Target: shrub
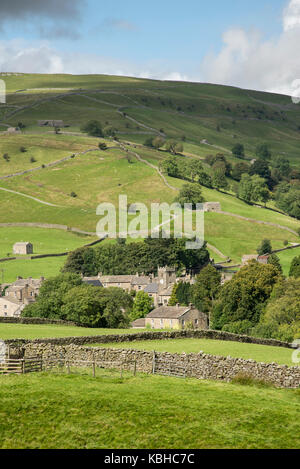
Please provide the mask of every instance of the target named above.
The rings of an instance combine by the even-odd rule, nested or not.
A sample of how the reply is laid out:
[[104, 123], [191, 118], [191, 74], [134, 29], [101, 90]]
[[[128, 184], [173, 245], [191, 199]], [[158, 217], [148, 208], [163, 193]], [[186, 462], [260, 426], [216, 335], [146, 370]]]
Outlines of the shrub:
[[248, 335], [253, 325], [252, 324], [249, 320], [242, 320], [227, 324], [225, 324], [221, 330], [231, 333], [242, 335]]
[[272, 385], [271, 383], [266, 381], [267, 380], [257, 379], [252, 376], [252, 375], [245, 373], [238, 373], [231, 381], [231, 383], [249, 386], [267, 387], [271, 387]]

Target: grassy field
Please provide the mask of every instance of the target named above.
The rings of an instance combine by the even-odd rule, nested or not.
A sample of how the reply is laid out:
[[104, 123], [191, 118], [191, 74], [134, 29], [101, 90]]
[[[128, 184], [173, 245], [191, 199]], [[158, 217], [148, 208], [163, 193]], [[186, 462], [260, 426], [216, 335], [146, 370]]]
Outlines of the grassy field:
[[236, 358], [252, 359], [258, 362], [283, 364], [291, 366], [295, 366], [292, 361], [292, 350], [280, 347], [251, 344], [237, 342], [203, 339], [173, 339], [171, 340], [161, 340], [139, 341], [119, 343], [99, 344], [99, 347], [128, 349], [132, 349], [162, 352], [167, 352], [179, 354], [184, 353], [198, 353], [202, 351], [208, 354], [220, 356], [229, 356]]
[[0, 433], [1, 449], [142, 449], [210, 449], [214, 448], [235, 449], [290, 449], [299, 447], [300, 417], [300, 390], [280, 390], [270, 387], [243, 386], [239, 384], [177, 379], [165, 377], [140, 375], [121, 378], [100, 376], [96, 378], [77, 375], [57, 375], [44, 373], [0, 378], [0, 412], [2, 423]]
[[121, 334], [136, 333], [136, 330], [132, 329], [119, 329], [87, 328], [74, 326], [54, 325], [48, 325], [8, 324], [0, 323], [0, 338], [3, 340], [18, 338], [28, 339], [62, 337], [72, 337], [91, 336], [115, 334]]
[[[29, 241], [34, 245], [34, 255], [48, 254], [69, 252], [99, 239], [95, 236], [86, 236], [66, 231], [54, 229], [21, 227], [2, 227], [0, 230], [0, 258], [7, 257], [16, 257], [13, 253], [13, 246], [16, 242]], [[37, 278], [41, 276], [48, 277], [54, 276], [58, 274], [67, 257], [36, 259], [31, 260], [25, 256], [17, 256], [17, 260], [0, 263], [0, 283], [14, 282], [17, 276]]]

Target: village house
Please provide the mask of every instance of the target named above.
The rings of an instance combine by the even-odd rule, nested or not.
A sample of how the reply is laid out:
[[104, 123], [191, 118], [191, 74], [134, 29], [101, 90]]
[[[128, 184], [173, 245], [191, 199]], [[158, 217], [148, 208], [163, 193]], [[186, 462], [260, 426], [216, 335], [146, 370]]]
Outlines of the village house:
[[[191, 304], [188, 306], [160, 306], [149, 313], [144, 320], [144, 327], [149, 327], [152, 329], [183, 329], [189, 325], [196, 329], [208, 329], [208, 318], [206, 314], [201, 312]], [[142, 326], [142, 321], [140, 319], [138, 323], [135, 321], [131, 326], [141, 328]]]
[[40, 288], [44, 280], [44, 276], [39, 279], [34, 279], [30, 278], [24, 279], [18, 276], [18, 279], [4, 290], [4, 298], [8, 300], [13, 300], [20, 305], [26, 305], [31, 303], [35, 301], [39, 293]]
[[28, 242], [18, 242], [14, 244], [13, 249], [13, 253], [17, 255], [24, 255], [33, 254], [33, 247], [32, 243]]
[[0, 317], [19, 317], [25, 305], [19, 303], [19, 301], [11, 297], [6, 296], [4, 297], [0, 297]]

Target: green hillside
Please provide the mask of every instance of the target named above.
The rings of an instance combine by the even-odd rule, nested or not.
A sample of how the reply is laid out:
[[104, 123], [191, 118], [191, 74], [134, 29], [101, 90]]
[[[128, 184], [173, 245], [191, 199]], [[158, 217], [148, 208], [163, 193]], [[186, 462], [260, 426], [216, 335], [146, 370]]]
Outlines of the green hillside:
[[[231, 163], [240, 162], [230, 153], [236, 142], [244, 144], [247, 159], [254, 159], [256, 145], [267, 142], [274, 157], [283, 156], [288, 159], [294, 169], [299, 168], [300, 118], [300, 106], [292, 103], [290, 97], [215, 85], [102, 76], [42, 75], [24, 75], [4, 77], [8, 92], [6, 104], [0, 104], [0, 164], [0, 223], [48, 223], [68, 226], [95, 233], [97, 221], [96, 208], [100, 202], [117, 203], [119, 194], [128, 195], [128, 203], [143, 202], [149, 206], [153, 202], [173, 202], [184, 181], [166, 176], [164, 181], [157, 169], [170, 154], [164, 150], [149, 149], [143, 145], [147, 138], [162, 135], [183, 142], [185, 157], [202, 159], [209, 154], [223, 153]], [[210, 213], [205, 216], [205, 237], [209, 244], [210, 253], [217, 260], [230, 257], [234, 263], [240, 263], [243, 254], [254, 254], [263, 237], [271, 239], [274, 248], [283, 248], [283, 242], [298, 243], [299, 237], [296, 233], [300, 225], [297, 220], [275, 211], [249, 205], [236, 198], [228, 189], [227, 193], [201, 187], [206, 201], [219, 201], [225, 214]], [[66, 232], [43, 230], [32, 227], [30, 233], [20, 227], [15, 240], [39, 240], [42, 252], [52, 252], [65, 246], [70, 249], [86, 244], [85, 239], [77, 237], [75, 242], [66, 240]], [[123, 147], [111, 138], [90, 137], [81, 132], [81, 126], [93, 119], [100, 121], [103, 128], [112, 128]], [[21, 260], [1, 264], [9, 280], [17, 274], [26, 275], [31, 271], [31, 261]], [[34, 275], [51, 275], [58, 272], [63, 262], [62, 257], [57, 261], [35, 262]], [[57, 135], [51, 127], [39, 127], [38, 120], [63, 120], [67, 127], [62, 127]], [[3, 253], [11, 252], [11, 236], [8, 245], [3, 241], [7, 236], [6, 228], [0, 227], [0, 243]], [[5, 129], [17, 126], [21, 122], [25, 126], [20, 134], [7, 134]], [[99, 140], [105, 141], [109, 149], [103, 152], [98, 149]], [[294, 251], [289, 250], [284, 266], [286, 272]], [[206, 171], [211, 174], [211, 168], [204, 164]], [[272, 200], [267, 207], [275, 208]], [[8, 160], [3, 158], [4, 153], [10, 156]], [[221, 251], [223, 258], [214, 249]]]

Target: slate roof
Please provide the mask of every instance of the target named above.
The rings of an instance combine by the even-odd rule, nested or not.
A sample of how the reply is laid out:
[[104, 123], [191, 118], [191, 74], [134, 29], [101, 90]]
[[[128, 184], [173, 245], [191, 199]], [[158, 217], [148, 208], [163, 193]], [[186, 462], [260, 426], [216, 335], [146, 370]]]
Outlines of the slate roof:
[[113, 276], [101, 276], [100, 281], [103, 283], [131, 283], [133, 279], [136, 276], [130, 275], [117, 275]]
[[89, 285], [91, 285], [97, 287], [103, 287], [103, 286], [99, 279], [97, 278], [93, 278], [85, 277], [87, 278], [83, 278], [83, 282]]
[[132, 285], [148, 285], [150, 281], [149, 277], [143, 276], [135, 276], [132, 281]]
[[131, 327], [136, 328], [140, 328], [138, 327], [144, 328], [146, 327], [146, 323], [145, 318], [141, 318], [136, 320], [131, 323]]
[[189, 307], [183, 306], [163, 306], [155, 309], [147, 315], [147, 318], [154, 318], [173, 319], [177, 319], [184, 315], [186, 313], [192, 309]]
[[144, 292], [149, 293], [158, 293], [159, 287], [160, 286], [156, 283], [152, 283], [148, 284], [144, 289]]

